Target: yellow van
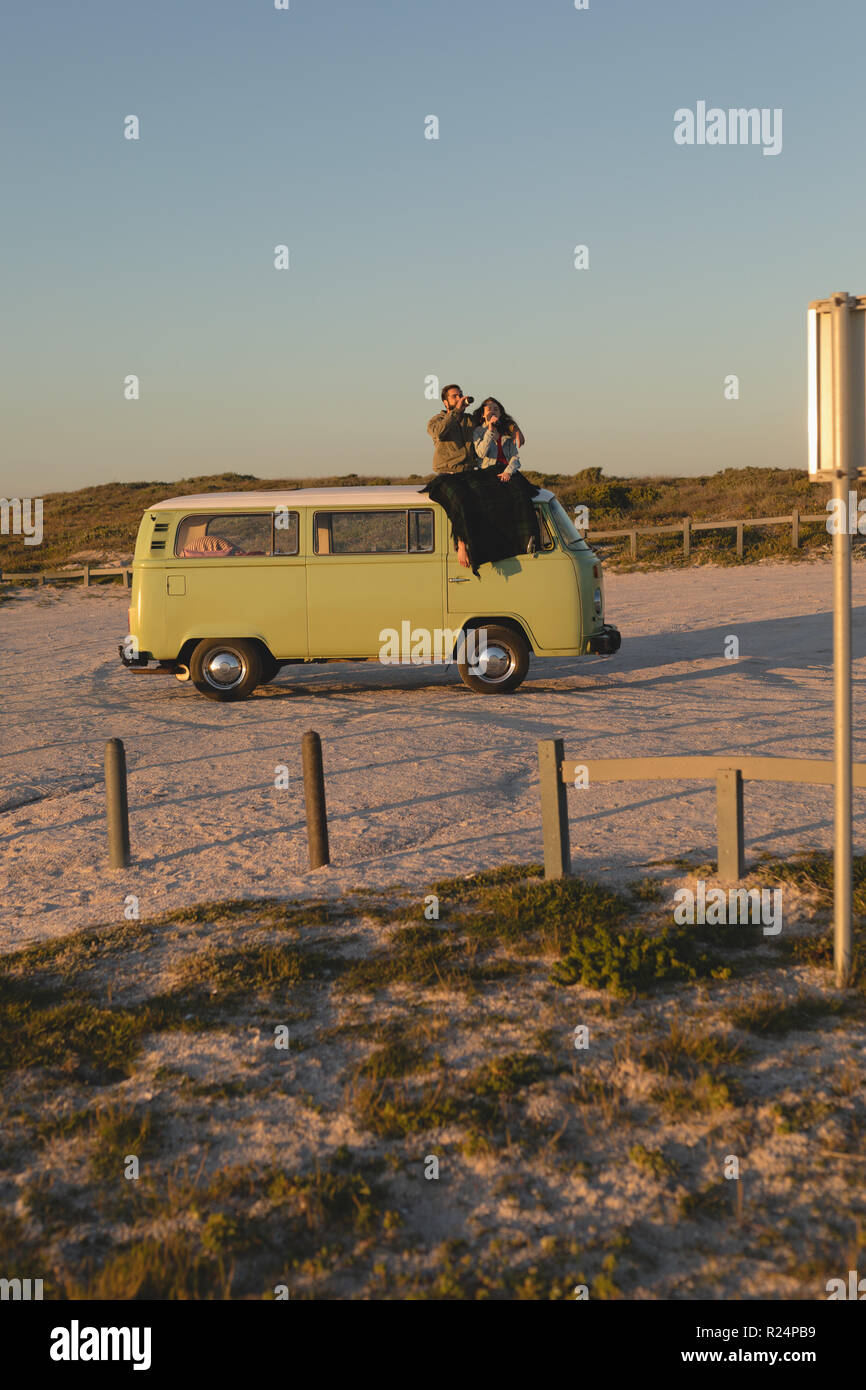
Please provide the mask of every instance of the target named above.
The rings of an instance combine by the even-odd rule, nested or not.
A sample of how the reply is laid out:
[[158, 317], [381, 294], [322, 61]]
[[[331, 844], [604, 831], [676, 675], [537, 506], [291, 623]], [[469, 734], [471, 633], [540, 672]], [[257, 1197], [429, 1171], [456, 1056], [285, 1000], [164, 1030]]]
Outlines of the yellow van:
[[406, 485], [205, 494], [164, 500], [147, 509], [139, 528], [134, 559], [128, 637], [120, 647], [121, 659], [129, 669], [172, 672], [209, 698], [224, 701], [245, 699], [289, 663], [356, 660], [421, 663], [456, 660], [461, 679], [475, 692], [503, 692], [515, 690], [526, 677], [530, 654], [548, 658], [617, 651], [620, 633], [604, 622], [601, 565], [553, 494], [542, 488], [535, 497], [542, 537], [540, 550], [480, 567], [478, 577], [458, 564], [445, 511], [417, 486]]

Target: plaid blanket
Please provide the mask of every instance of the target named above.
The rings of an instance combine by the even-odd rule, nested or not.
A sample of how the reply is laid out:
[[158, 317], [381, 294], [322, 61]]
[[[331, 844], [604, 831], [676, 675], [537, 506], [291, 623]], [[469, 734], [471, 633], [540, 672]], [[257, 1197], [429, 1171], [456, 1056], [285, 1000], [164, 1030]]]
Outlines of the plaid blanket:
[[495, 469], [490, 468], [438, 475], [421, 489], [444, 508], [451, 522], [453, 541], [465, 541], [473, 571], [477, 576], [480, 565], [529, 552], [531, 541], [537, 549], [541, 544], [539, 521], [532, 501], [539, 489], [530, 483], [517, 471], [506, 484], [501, 482]]

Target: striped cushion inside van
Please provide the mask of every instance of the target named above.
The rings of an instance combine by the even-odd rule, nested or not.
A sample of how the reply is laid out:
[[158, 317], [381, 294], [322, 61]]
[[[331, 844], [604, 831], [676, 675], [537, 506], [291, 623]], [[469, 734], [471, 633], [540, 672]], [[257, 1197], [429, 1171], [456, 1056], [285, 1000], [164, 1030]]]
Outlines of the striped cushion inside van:
[[235, 547], [228, 541], [216, 535], [204, 535], [194, 539], [185, 547], [183, 552], [184, 556], [189, 556], [206, 553], [228, 554], [234, 551]]

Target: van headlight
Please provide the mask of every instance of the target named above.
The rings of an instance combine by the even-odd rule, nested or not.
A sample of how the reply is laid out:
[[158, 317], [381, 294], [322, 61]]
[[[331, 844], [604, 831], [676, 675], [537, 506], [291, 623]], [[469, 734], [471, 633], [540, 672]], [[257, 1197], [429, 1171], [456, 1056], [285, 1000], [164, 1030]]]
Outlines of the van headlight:
[[593, 596], [593, 601], [596, 612], [600, 614], [602, 610], [603, 604], [602, 593], [600, 587], [596, 587]]

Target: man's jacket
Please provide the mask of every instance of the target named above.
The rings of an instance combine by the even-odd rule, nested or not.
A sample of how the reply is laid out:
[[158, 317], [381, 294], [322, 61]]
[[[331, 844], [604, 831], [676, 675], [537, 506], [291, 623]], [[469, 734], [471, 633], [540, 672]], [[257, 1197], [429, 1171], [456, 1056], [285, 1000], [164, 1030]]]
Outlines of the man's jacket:
[[449, 410], [442, 410], [429, 421], [427, 429], [434, 441], [433, 470], [437, 473], [458, 473], [478, 466], [473, 440], [473, 424], [470, 414]]

